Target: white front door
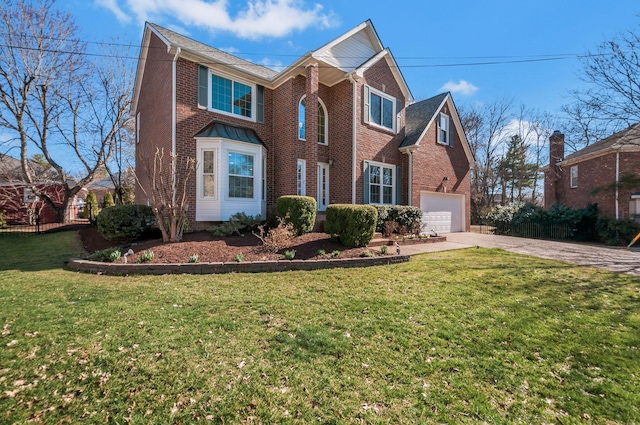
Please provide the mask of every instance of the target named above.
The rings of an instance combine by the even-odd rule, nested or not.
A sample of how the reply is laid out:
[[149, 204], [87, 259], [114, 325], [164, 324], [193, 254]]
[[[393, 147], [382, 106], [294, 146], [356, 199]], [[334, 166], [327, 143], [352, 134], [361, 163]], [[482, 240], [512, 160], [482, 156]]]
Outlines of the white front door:
[[325, 211], [329, 203], [329, 164], [323, 163], [318, 163], [318, 176], [317, 180], [318, 184], [318, 188], [317, 201], [318, 211]]

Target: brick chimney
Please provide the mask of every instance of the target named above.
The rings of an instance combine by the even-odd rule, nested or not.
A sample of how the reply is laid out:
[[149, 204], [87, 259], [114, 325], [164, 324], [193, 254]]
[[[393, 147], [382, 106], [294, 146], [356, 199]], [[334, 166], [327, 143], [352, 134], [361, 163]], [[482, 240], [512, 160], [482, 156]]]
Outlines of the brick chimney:
[[564, 134], [557, 130], [549, 137], [550, 144], [549, 150], [550, 154], [549, 170], [545, 174], [545, 208], [549, 208], [555, 204], [559, 203], [562, 197], [562, 168], [558, 165], [564, 158]]

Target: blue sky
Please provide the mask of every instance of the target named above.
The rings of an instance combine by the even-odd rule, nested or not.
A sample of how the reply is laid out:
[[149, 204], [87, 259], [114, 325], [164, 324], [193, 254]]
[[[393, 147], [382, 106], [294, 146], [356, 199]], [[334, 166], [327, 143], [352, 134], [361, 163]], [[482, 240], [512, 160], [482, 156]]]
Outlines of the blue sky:
[[[451, 89], [457, 104], [466, 106], [477, 102], [484, 103], [507, 96], [527, 106], [557, 114], [561, 105], [568, 103], [567, 92], [583, 85], [578, 76], [581, 66], [578, 56], [596, 48], [598, 44], [640, 24], [640, 3], [636, 0], [517, 0], [451, 1], [445, 2], [426, 0], [366, 1], [349, 0], [170, 0], [58, 0], [58, 7], [73, 14], [84, 39], [96, 42], [117, 40], [139, 45], [145, 20], [173, 29], [204, 43], [226, 50], [246, 59], [272, 67], [285, 66], [307, 51], [315, 49], [366, 20], [371, 19], [383, 44], [391, 49], [417, 101]], [[516, 63], [504, 63], [511, 61], [555, 58], [563, 54], [562, 59]], [[471, 65], [482, 62], [501, 62], [488, 65]]]

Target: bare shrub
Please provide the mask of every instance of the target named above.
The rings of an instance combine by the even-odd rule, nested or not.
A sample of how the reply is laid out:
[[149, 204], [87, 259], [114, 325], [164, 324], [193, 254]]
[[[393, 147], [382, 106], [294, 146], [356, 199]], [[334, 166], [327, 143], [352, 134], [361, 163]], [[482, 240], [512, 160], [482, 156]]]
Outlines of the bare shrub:
[[265, 225], [258, 226], [258, 231], [252, 233], [262, 241], [263, 247], [266, 251], [277, 252], [283, 249], [289, 248], [296, 234], [292, 223], [286, 223], [284, 218], [278, 217], [278, 225], [271, 229], [265, 231]]
[[388, 237], [398, 230], [398, 223], [395, 221], [385, 221], [383, 225], [383, 236]]

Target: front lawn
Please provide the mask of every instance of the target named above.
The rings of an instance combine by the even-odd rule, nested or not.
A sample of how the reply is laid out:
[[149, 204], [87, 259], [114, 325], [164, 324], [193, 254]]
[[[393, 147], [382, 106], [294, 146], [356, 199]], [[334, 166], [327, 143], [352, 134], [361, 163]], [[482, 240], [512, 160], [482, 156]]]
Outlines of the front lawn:
[[373, 268], [258, 274], [110, 277], [64, 271], [63, 260], [81, 252], [74, 232], [56, 234], [26, 237], [1, 236], [0, 246], [0, 423], [193, 423], [320, 423], [325, 424], [483, 423], [598, 423], [621, 424], [640, 423], [640, 278], [611, 273], [489, 249], [471, 249], [421, 255], [404, 264]]

